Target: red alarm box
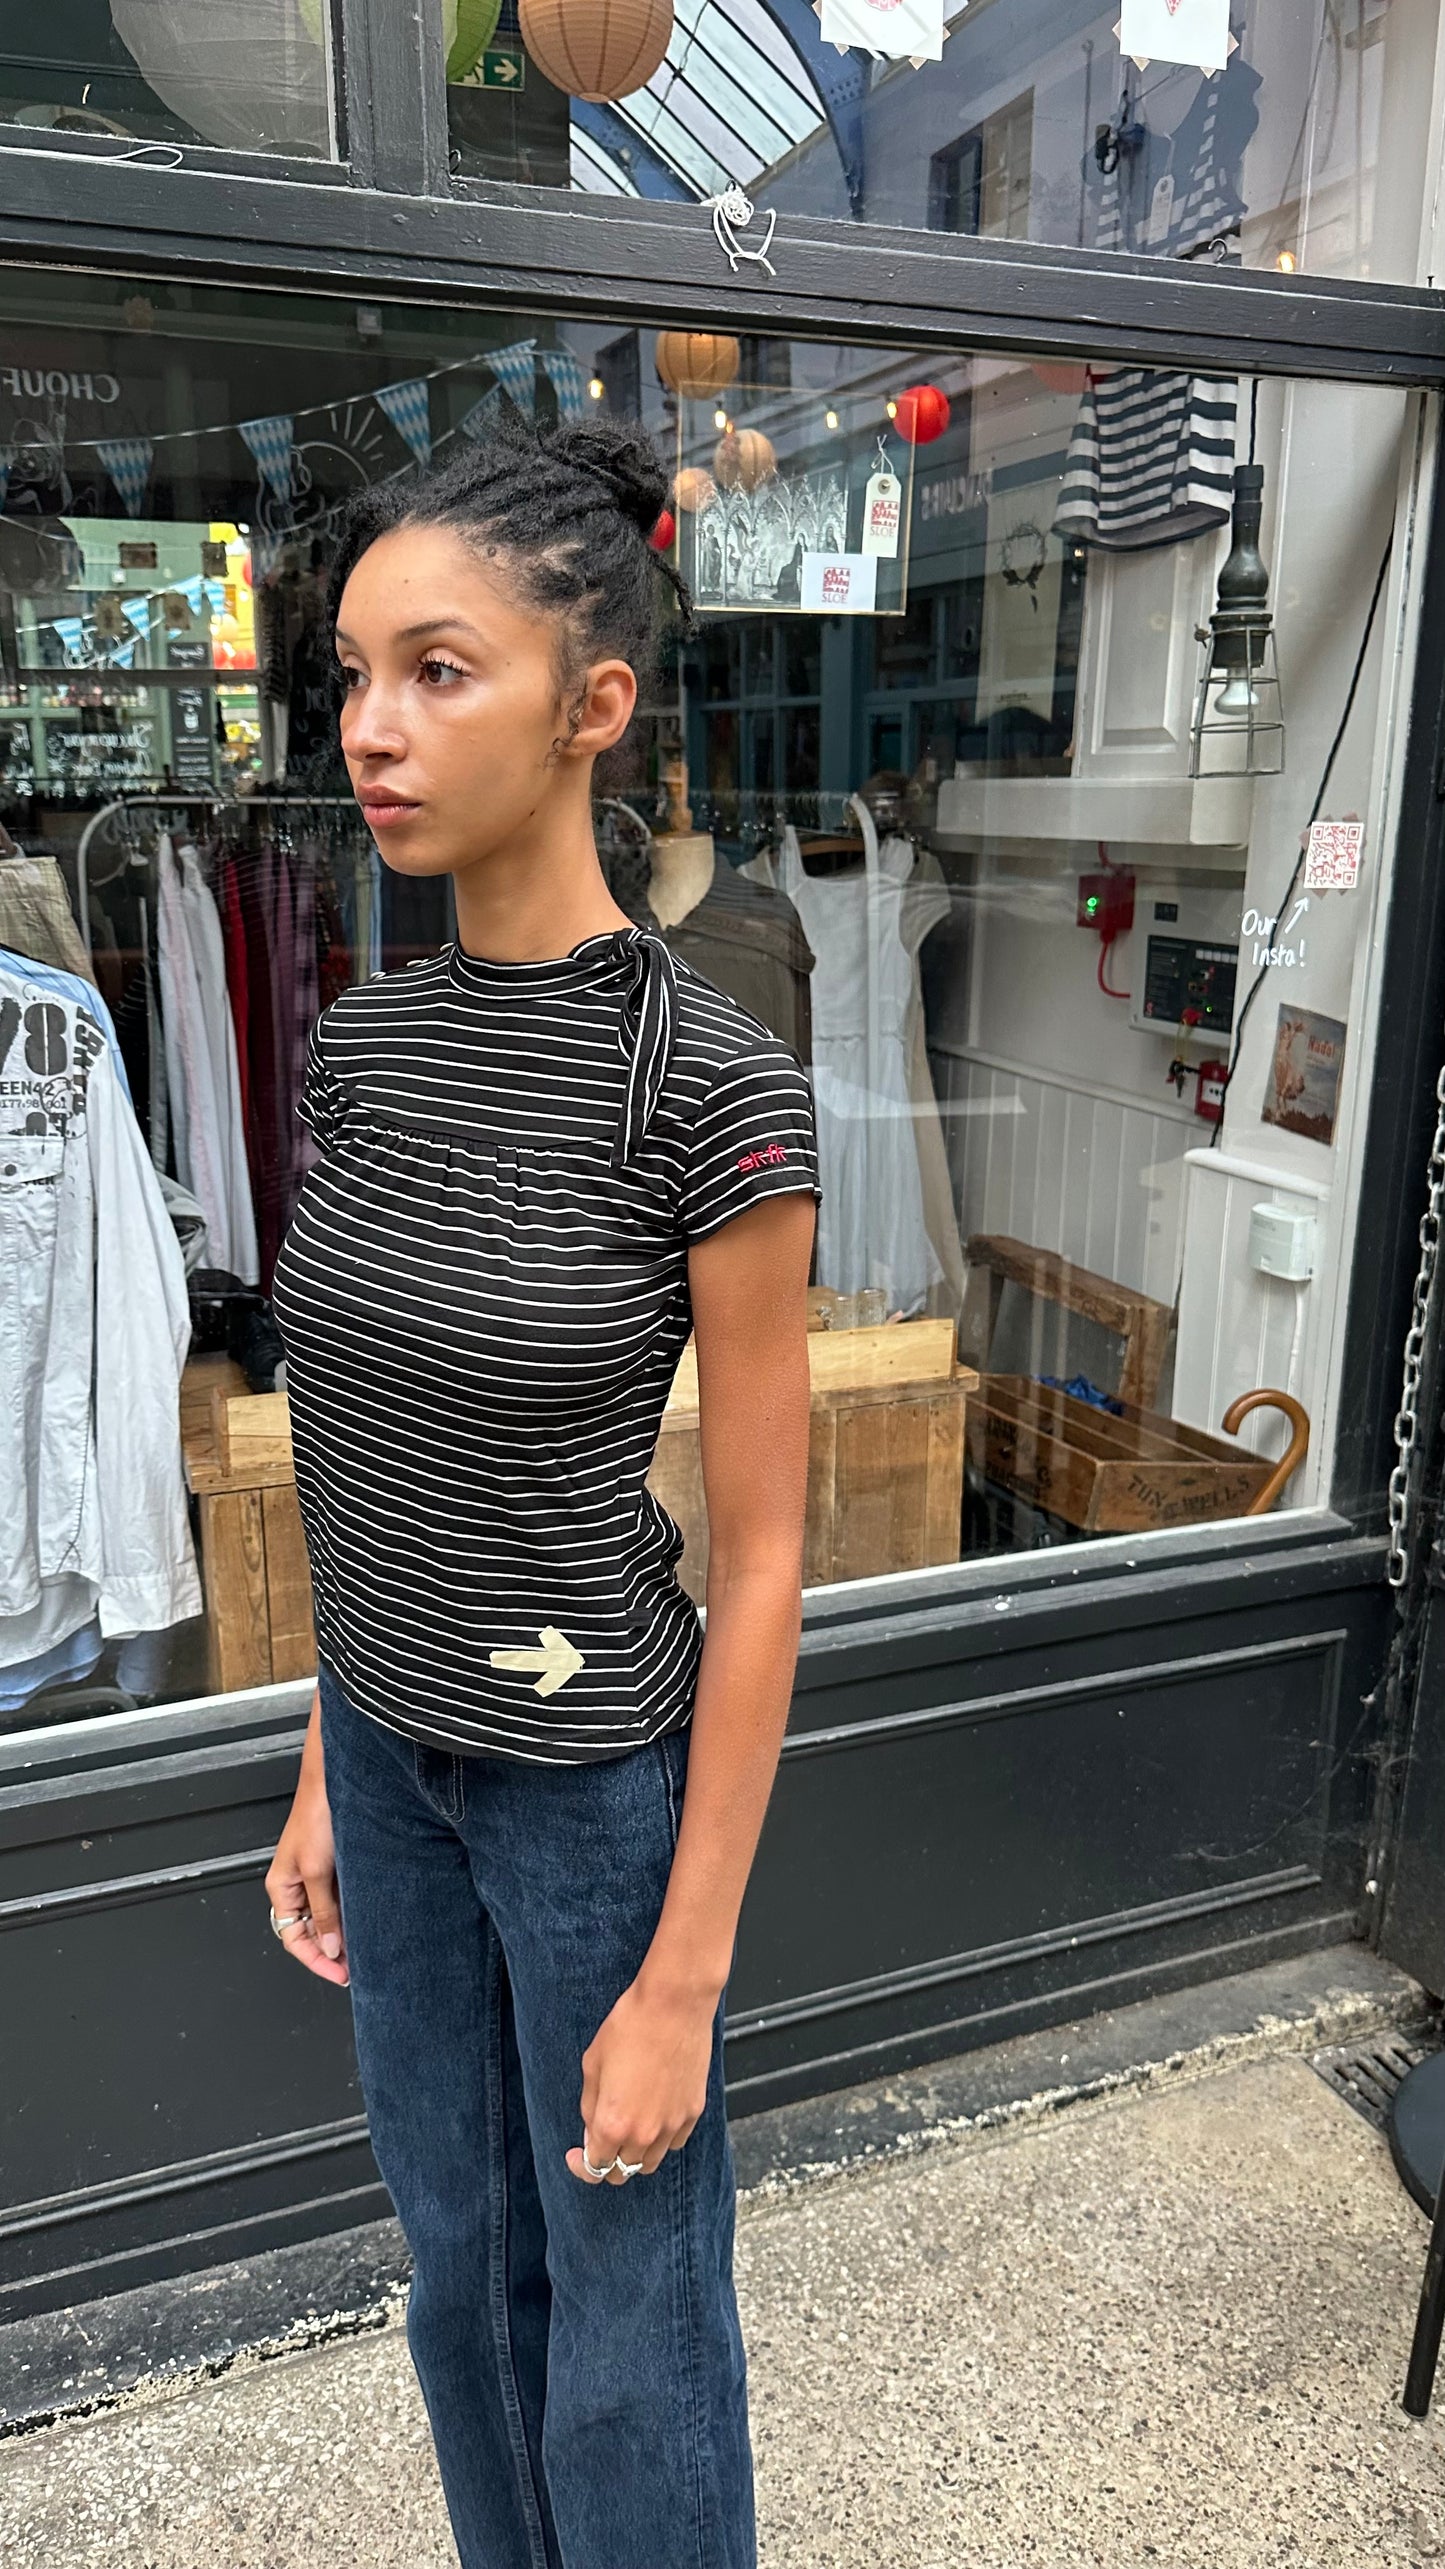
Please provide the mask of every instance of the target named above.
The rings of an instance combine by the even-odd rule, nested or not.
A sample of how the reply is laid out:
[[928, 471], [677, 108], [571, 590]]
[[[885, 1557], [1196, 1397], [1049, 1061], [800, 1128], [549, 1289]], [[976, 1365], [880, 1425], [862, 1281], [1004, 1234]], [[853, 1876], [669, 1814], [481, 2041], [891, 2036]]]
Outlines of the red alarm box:
[[1214, 1123], [1222, 1122], [1226, 1087], [1229, 1077], [1229, 1065], [1224, 1059], [1210, 1058], [1197, 1065], [1194, 1113], [1204, 1120]]

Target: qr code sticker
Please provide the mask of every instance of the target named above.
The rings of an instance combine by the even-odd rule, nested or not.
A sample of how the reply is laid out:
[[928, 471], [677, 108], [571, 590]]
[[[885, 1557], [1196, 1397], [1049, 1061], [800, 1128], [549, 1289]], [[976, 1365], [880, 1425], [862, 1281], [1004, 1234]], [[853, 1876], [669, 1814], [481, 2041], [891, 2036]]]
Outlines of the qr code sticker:
[[1319, 821], [1312, 825], [1308, 834], [1303, 881], [1305, 890], [1352, 889], [1358, 885], [1364, 827], [1359, 821]]

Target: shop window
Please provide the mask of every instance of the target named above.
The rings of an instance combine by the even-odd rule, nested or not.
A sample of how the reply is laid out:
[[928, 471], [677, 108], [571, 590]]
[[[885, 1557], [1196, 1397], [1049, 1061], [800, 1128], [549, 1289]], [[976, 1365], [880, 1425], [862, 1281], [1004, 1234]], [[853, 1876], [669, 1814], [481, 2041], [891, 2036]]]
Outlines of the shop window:
[[[806, 1552], [810, 1587], [923, 1569], [957, 1580], [1001, 1554], [1192, 1528], [1325, 1501], [1380, 915], [1394, 855], [1382, 829], [1405, 728], [1398, 694], [1414, 567], [1388, 553], [1411, 396], [1391, 388], [1203, 377], [800, 341], [747, 376], [736, 341], [676, 352], [649, 330], [390, 304], [380, 333], [349, 304], [123, 280], [9, 275], [0, 384], [0, 822], [0, 1090], [12, 1100], [6, 1184], [23, 1229], [69, 1140], [66, 1100], [97, 1045], [136, 1136], [137, 1193], [107, 1235], [108, 1276], [147, 1256], [143, 1210], [175, 1228], [187, 1254], [191, 1351], [180, 1383], [151, 1371], [125, 1431], [171, 1461], [152, 1600], [99, 1626], [90, 1572], [13, 1548], [0, 1559], [0, 1718], [20, 1724], [308, 1674], [313, 1643], [267, 1285], [307, 1164], [290, 1107], [310, 1021], [348, 983], [445, 948], [454, 931], [446, 884], [393, 871], [363, 829], [339, 762], [322, 590], [345, 497], [486, 433], [502, 404], [542, 422], [625, 407], [657, 440], [699, 622], [669, 650], [596, 817], [614, 895], [645, 926], [665, 884], [672, 948], [795, 1047], [815, 1088], [825, 1190], [811, 1298], [815, 1460]], [[218, 935], [194, 1026], [238, 1062], [229, 1156], [201, 1155], [160, 904], [182, 846]], [[701, 1583], [694, 1420], [683, 1401], [665, 1422], [653, 1484], [686, 1533], [682, 1577]], [[1270, 621], [1206, 643], [1232, 546], [1258, 502]], [[27, 1019], [26, 962], [92, 977], [115, 1025], [60, 1062], [80, 1020]], [[27, 1364], [84, 1390], [93, 1352], [37, 1292]], [[82, 1440], [63, 1468], [113, 1506], [117, 1445]]]
[[[461, 171], [473, 176], [696, 204], [741, 187], [758, 216], [795, 214], [1312, 273], [1413, 283], [1430, 196], [1426, 178], [1439, 13], [1409, 0], [1364, 0], [1342, 13], [1331, 0], [1236, 0], [1229, 14], [1234, 50], [1210, 73], [1188, 54], [1198, 20], [1180, 21], [1178, 62], [1155, 56], [1142, 68], [1119, 50], [1117, 0], [1083, 12], [1036, 5], [943, 11], [946, 36], [939, 61], [876, 60], [864, 87], [809, 10], [758, 0], [685, 0], [655, 18], [666, 51], [640, 82], [600, 101], [569, 96], [566, 63], [532, 56], [521, 40], [515, 0], [505, 0], [486, 49], [453, 38], [450, 63], [451, 136]], [[628, 78], [628, 64], [589, 58], [591, 88]], [[878, 31], [855, 1], [859, 45]], [[606, 53], [603, 15], [591, 40]]]
[[1032, 161], [1033, 99], [1028, 92], [933, 158], [928, 218], [931, 228], [976, 235], [1015, 239], [1028, 239]]
[[594, 372], [589, 379], [589, 398], [593, 397], [591, 386], [600, 385], [602, 397], [615, 417], [634, 418], [641, 416], [642, 403], [639, 334], [635, 331], [628, 331], [609, 341], [596, 352]]
[[60, 5], [35, 14], [7, 11], [13, 41], [0, 44], [0, 120], [38, 134], [146, 139], [293, 155], [331, 157], [335, 149], [329, 0], [62, 0]]

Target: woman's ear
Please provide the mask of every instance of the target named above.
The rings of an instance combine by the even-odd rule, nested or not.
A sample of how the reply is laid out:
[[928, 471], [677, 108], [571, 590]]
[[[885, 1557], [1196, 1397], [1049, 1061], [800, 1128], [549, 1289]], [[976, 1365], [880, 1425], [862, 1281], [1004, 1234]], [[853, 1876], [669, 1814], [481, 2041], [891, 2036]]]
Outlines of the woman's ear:
[[596, 757], [616, 745], [626, 730], [635, 709], [638, 691], [635, 673], [627, 662], [615, 658], [595, 664], [586, 673], [580, 696], [580, 718], [566, 742], [566, 752], [576, 757]]

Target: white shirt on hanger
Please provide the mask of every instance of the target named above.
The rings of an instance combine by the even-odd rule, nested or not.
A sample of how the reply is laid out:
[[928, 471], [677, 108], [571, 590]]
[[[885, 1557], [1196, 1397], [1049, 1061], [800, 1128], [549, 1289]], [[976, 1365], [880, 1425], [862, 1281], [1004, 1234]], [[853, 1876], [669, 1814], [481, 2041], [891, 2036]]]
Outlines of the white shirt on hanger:
[[207, 1262], [255, 1285], [259, 1275], [256, 1224], [245, 1145], [237, 1048], [226, 982], [223, 935], [215, 901], [202, 876], [195, 849], [162, 835], [159, 843], [158, 951], [168, 1088], [170, 1092], [177, 1176], [201, 1204], [208, 1230]]

